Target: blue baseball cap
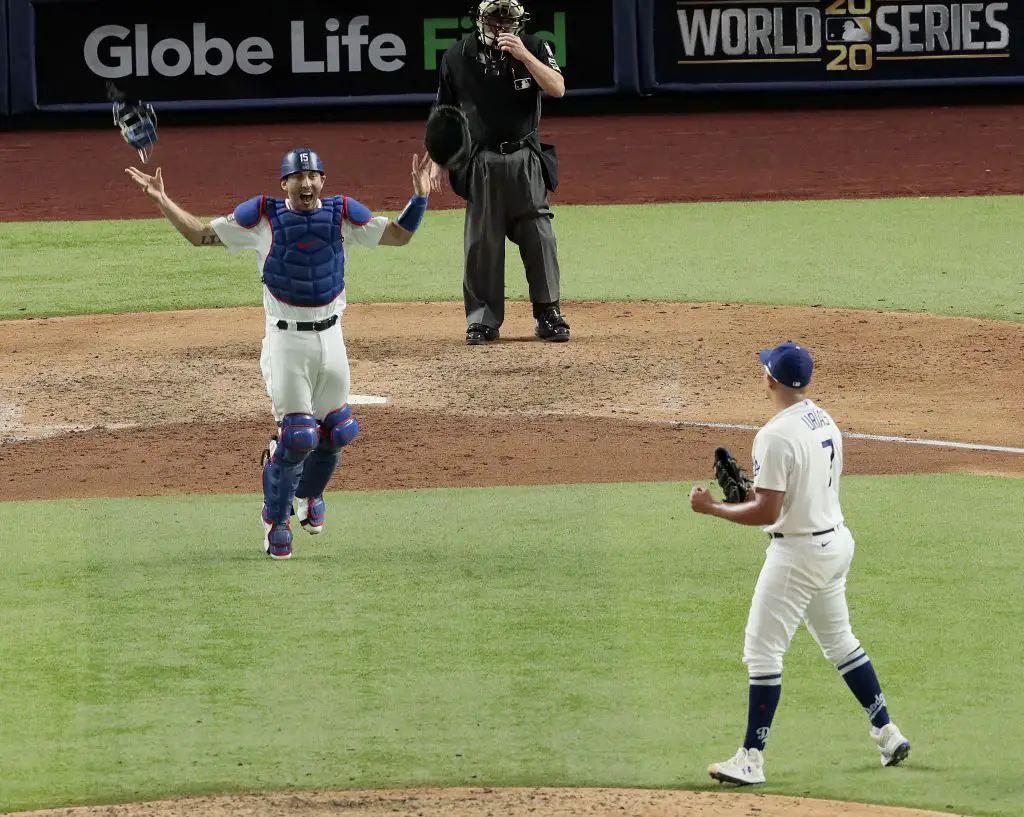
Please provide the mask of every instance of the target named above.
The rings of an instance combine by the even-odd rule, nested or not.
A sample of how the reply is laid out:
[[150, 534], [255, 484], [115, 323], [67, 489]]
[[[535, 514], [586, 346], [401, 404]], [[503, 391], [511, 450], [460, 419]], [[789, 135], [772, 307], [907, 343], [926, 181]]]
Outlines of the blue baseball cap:
[[793, 388], [804, 388], [809, 384], [813, 369], [813, 361], [809, 351], [793, 342], [785, 342], [772, 349], [767, 349], [760, 352], [758, 356], [772, 378], [783, 385]]

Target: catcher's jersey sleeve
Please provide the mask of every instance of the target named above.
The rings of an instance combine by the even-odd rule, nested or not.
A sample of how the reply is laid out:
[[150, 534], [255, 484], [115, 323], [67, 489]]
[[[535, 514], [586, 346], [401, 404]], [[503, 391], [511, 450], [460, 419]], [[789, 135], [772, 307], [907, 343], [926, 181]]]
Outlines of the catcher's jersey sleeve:
[[236, 252], [247, 250], [256, 251], [260, 256], [260, 263], [261, 267], [270, 249], [272, 242], [272, 231], [266, 217], [261, 217], [251, 226], [247, 227], [239, 223], [235, 213], [216, 218], [211, 222], [211, 226], [224, 245], [229, 251]]
[[359, 225], [354, 224], [347, 219], [343, 221], [342, 228], [343, 241], [351, 241], [362, 246], [373, 248], [377, 247], [389, 222], [388, 217], [378, 216], [373, 216], [365, 224]]

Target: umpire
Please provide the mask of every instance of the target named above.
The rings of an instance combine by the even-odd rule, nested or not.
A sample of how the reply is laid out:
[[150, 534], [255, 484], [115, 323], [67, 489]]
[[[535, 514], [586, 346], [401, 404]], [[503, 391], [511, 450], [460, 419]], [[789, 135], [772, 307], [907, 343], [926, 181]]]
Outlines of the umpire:
[[[542, 93], [561, 98], [565, 92], [565, 82], [549, 44], [533, 35], [521, 33], [529, 16], [520, 0], [480, 0], [471, 11], [477, 35], [454, 43], [443, 56], [436, 104], [461, 107], [468, 120], [471, 143], [468, 160], [448, 170], [452, 190], [467, 201], [464, 231], [464, 298], [467, 323], [466, 343], [479, 346], [498, 339], [504, 316], [505, 237], [518, 245], [525, 270], [538, 338], [558, 342], [569, 341], [570, 327], [560, 312], [560, 274], [548, 192], [557, 188], [557, 159], [553, 145], [541, 144], [538, 137]], [[433, 190], [440, 190], [443, 166], [433, 163], [431, 177]]]

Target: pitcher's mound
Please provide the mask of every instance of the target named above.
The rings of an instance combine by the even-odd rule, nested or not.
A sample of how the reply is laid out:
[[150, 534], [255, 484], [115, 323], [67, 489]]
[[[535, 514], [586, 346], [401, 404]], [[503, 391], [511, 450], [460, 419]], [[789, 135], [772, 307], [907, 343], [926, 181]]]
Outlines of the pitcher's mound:
[[909, 809], [749, 793], [606, 789], [526, 789], [454, 788], [448, 789], [348, 791], [212, 797], [95, 807], [83, 807], [19, 813], [8, 817], [136, 817], [235, 817], [337, 817], [341, 815], [366, 815], [373, 817], [579, 817], [772, 817], [954, 817], [958, 815]]

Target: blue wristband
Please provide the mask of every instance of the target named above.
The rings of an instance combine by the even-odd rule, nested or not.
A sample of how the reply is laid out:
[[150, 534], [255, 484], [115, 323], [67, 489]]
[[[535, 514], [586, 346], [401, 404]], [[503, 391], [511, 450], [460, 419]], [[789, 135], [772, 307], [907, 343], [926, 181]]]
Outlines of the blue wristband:
[[428, 203], [428, 197], [414, 194], [411, 198], [403, 211], [396, 221], [398, 225], [409, 232], [415, 232], [422, 222]]

